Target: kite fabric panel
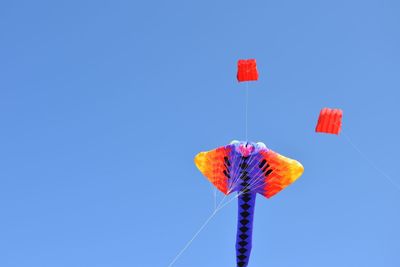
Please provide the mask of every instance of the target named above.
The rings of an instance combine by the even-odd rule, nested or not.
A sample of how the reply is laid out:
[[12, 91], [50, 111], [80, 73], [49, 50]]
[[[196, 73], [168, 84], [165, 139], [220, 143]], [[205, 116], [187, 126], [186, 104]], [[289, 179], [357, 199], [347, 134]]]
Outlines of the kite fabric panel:
[[245, 60], [240, 60], [238, 61], [238, 65], [237, 78], [238, 82], [255, 81], [259, 80], [258, 79], [258, 73], [257, 69], [256, 60], [254, 59], [249, 59]]
[[320, 112], [317, 125], [315, 131], [318, 132], [323, 133], [334, 134], [338, 135], [340, 133], [342, 125], [342, 121], [343, 113], [341, 109], [337, 109], [323, 108]]
[[244, 267], [248, 266], [252, 245], [252, 233], [256, 194], [258, 193], [268, 198], [273, 196], [298, 179], [302, 174], [304, 169], [302, 165], [297, 161], [283, 156], [269, 149], [262, 143], [258, 143], [242, 141], [232, 141], [230, 144], [210, 151], [198, 153], [195, 158], [195, 163], [197, 167], [210, 182], [226, 195], [232, 192], [237, 192], [238, 196], [238, 217], [236, 247], [237, 266]]

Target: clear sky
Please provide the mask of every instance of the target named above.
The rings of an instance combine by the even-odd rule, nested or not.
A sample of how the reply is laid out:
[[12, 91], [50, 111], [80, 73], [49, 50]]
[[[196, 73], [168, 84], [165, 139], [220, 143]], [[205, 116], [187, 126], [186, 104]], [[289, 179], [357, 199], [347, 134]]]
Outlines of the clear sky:
[[[400, 266], [400, 191], [382, 172], [400, 185], [399, 169], [400, 29], [400, 2], [395, 0], [348, 0], [326, 1], [311, 0], [255, 1], [120, 1], [17, 1], [0, 2], [0, 267], [166, 267], [212, 212], [214, 199], [211, 187], [194, 166], [193, 157], [199, 152], [227, 144], [233, 139], [244, 139], [245, 86], [236, 82], [236, 61], [241, 58], [257, 58], [260, 80], [249, 87], [249, 138], [253, 141], [263, 141], [273, 150], [300, 161], [305, 166], [305, 173], [298, 181], [270, 200], [257, 196], [251, 267], [395, 267]], [[236, 202], [232, 202], [215, 217], [173, 266], [179, 267], [208, 267], [235, 266]], [[314, 130], [320, 107], [341, 107], [344, 111], [344, 135], [336, 136], [315, 134]]]

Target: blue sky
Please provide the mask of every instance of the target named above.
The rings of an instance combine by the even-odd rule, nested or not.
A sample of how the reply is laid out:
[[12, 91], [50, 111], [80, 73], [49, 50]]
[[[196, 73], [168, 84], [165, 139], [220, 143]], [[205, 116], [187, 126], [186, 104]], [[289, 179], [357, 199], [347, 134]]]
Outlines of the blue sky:
[[[257, 58], [260, 80], [249, 87], [249, 139], [263, 142], [272, 149], [302, 162], [306, 172], [297, 182], [270, 200], [258, 196], [255, 218], [253, 248], [250, 266], [299, 267], [370, 267], [374, 266], [394, 267], [400, 265], [400, 191], [381, 172], [398, 184], [399, 141], [398, 108], [400, 80], [400, 2], [393, 0], [274, 1], [2, 1], [0, 7], [0, 267], [150, 267], [167, 266], [212, 212], [213, 198], [211, 187], [193, 165], [194, 154], [244, 138], [244, 85], [236, 83], [236, 61], [241, 58]], [[232, 202], [215, 217], [176, 263], [175, 267], [235, 266], [236, 203]], [[316, 135], [314, 129], [320, 107], [341, 107], [344, 111], [344, 136]]]

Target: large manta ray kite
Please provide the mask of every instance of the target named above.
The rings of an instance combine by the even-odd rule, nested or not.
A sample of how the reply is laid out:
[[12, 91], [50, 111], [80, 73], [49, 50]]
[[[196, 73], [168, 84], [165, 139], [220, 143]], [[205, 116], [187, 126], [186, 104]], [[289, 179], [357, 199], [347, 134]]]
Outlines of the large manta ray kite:
[[236, 191], [238, 195], [238, 221], [236, 246], [237, 266], [244, 267], [248, 265], [252, 244], [252, 232], [256, 193], [258, 193], [268, 198], [272, 197], [299, 178], [303, 172], [303, 167], [299, 162], [285, 157], [269, 149], [262, 143], [258, 143], [242, 141], [232, 141], [230, 144], [210, 151], [199, 153], [195, 158], [195, 163], [197, 167], [208, 179], [213, 185], [226, 195]]

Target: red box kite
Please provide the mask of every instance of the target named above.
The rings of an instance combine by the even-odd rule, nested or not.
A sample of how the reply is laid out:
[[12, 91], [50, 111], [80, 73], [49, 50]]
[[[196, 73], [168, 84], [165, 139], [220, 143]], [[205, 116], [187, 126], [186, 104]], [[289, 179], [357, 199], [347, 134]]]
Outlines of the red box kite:
[[253, 81], [259, 80], [258, 79], [258, 73], [255, 59], [249, 59], [247, 60], [239, 60], [238, 63], [238, 69], [237, 76], [238, 82]]
[[320, 113], [315, 131], [317, 132], [333, 134], [337, 134], [338, 135], [341, 129], [342, 123], [342, 118], [343, 114], [342, 110], [338, 109], [323, 108]]

